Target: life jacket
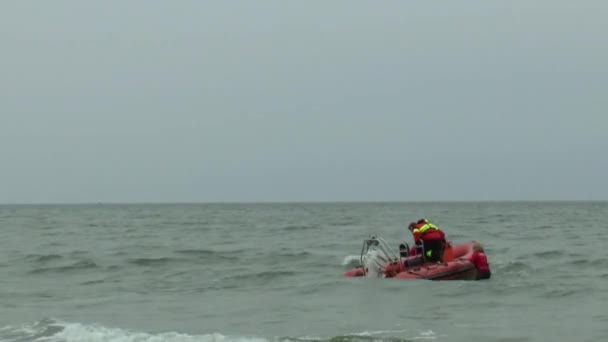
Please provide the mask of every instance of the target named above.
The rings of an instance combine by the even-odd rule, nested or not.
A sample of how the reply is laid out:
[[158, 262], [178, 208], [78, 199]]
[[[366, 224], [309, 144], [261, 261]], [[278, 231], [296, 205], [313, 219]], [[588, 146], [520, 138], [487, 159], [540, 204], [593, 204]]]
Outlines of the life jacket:
[[420, 220], [414, 227], [413, 231], [415, 243], [417, 243], [421, 240], [433, 240], [444, 239], [445, 237], [444, 233], [440, 228], [426, 220]]

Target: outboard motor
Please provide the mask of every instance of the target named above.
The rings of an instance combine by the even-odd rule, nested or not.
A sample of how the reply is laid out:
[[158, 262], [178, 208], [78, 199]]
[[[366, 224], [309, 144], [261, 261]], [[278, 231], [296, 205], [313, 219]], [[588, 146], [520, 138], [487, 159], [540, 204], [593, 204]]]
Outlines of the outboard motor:
[[388, 263], [388, 259], [386, 257], [380, 250], [374, 249], [370, 249], [362, 258], [362, 264], [364, 268], [366, 276], [371, 277], [383, 277], [385, 272], [385, 268]]
[[393, 252], [388, 245], [383, 239], [372, 236], [368, 239], [364, 240], [361, 256], [361, 265], [362, 265], [366, 276], [371, 277], [385, 277], [386, 267], [392, 262], [399, 260], [399, 255]]

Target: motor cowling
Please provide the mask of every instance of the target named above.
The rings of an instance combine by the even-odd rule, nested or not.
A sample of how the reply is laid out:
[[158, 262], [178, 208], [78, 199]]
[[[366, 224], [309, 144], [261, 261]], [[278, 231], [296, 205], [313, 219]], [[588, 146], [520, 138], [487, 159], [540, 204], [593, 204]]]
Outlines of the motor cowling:
[[383, 277], [385, 273], [385, 269], [388, 263], [389, 263], [389, 259], [380, 251], [376, 249], [370, 249], [363, 257], [363, 267], [365, 271], [366, 276], [371, 277]]

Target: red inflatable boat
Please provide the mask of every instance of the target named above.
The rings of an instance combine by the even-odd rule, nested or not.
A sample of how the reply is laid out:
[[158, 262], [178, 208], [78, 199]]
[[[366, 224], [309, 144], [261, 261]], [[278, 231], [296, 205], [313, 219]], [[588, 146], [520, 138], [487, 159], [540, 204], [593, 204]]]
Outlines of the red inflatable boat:
[[345, 277], [363, 277], [361, 276], [406, 279], [454, 280], [476, 280], [477, 271], [473, 263], [469, 260], [473, 252], [473, 241], [455, 246], [448, 242], [444, 254], [444, 263], [426, 262], [422, 259], [423, 252], [415, 256], [410, 256], [409, 246], [403, 242], [401, 246], [406, 249], [400, 249], [400, 253], [395, 253], [383, 239], [372, 237], [363, 241], [360, 263], [357, 267], [344, 273]]

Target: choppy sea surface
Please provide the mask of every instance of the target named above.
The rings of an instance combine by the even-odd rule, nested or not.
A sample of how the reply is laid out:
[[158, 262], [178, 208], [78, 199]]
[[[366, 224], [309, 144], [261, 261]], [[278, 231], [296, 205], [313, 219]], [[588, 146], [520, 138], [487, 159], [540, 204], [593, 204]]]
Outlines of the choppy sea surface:
[[[608, 341], [608, 202], [493, 202], [487, 203], [310, 203], [254, 204], [28, 205], [0, 206], [0, 341], [15, 342], [103, 341], [140, 342], [184, 341], [421, 341]], [[493, 274], [488, 281], [441, 281], [343, 277], [343, 272], [357, 264], [363, 239], [373, 234], [392, 242], [412, 242], [406, 224], [423, 216], [442, 227], [453, 244], [476, 240], [484, 244]]]

